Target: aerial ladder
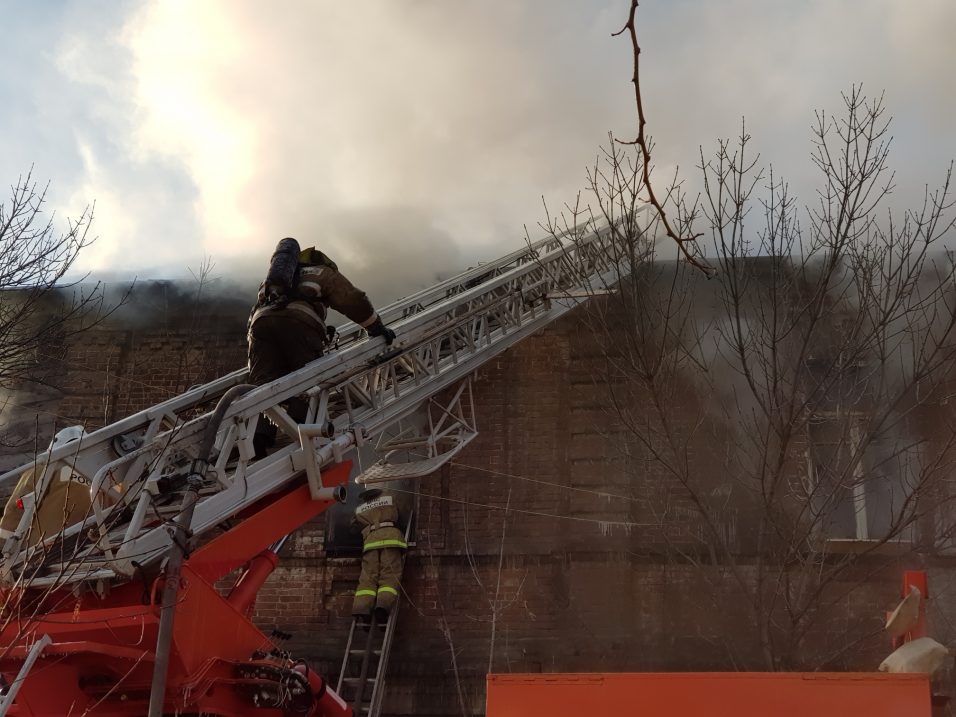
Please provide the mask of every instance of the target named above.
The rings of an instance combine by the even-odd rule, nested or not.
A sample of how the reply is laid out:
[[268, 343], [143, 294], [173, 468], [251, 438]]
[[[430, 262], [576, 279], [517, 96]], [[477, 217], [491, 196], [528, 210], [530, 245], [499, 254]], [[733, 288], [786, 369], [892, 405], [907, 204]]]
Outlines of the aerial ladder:
[[[36, 470], [36, 489], [24, 498], [20, 526], [2, 545], [3, 610], [0, 637], [0, 715], [131, 715], [198, 714], [221, 715], [351, 715], [351, 708], [322, 677], [281, 649], [281, 639], [261, 633], [251, 621], [256, 593], [275, 565], [279, 544], [300, 526], [344, 498], [354, 459], [361, 449], [373, 449], [378, 458], [353, 479], [362, 485], [428, 475], [452, 458], [478, 434], [471, 397], [471, 377], [481, 365], [557, 319], [594, 294], [611, 289], [633, 264], [636, 247], [617, 225], [603, 221], [555, 234], [398, 301], [378, 312], [399, 336], [390, 348], [352, 323], [339, 327], [332, 349], [322, 358], [265, 386], [249, 386], [245, 369], [236, 371], [37, 456], [36, 460], [0, 476], [0, 481], [14, 481], [27, 470]], [[40, 541], [30, 540], [34, 514], [52, 480], [64, 470], [89, 483], [93, 507], [86, 519]], [[265, 415], [280, 428], [279, 448], [257, 460], [252, 443], [256, 425]], [[284, 407], [287, 399], [306, 395], [309, 408], [304, 423], [293, 422]], [[225, 596], [215, 583], [239, 572], [241, 577]]]

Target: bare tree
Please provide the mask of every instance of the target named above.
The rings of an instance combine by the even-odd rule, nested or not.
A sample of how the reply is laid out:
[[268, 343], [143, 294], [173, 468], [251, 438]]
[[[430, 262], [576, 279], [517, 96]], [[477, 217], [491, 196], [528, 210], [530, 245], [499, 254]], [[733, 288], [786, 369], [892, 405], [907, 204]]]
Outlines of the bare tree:
[[[95, 240], [89, 234], [93, 216], [93, 206], [86, 207], [77, 219], [68, 219], [65, 231], [57, 231], [54, 225], [55, 216], [44, 213], [48, 186], [39, 187], [30, 171], [11, 186], [8, 200], [0, 203], [0, 388], [7, 390], [20, 388], [25, 383], [47, 383], [56, 367], [56, 349], [71, 337], [97, 324], [125, 301], [128, 292], [104, 312], [104, 294], [100, 284], [84, 285], [85, 276], [70, 278], [69, 274], [81, 252]], [[70, 598], [57, 592], [57, 586], [27, 596], [21, 589], [47, 560], [74, 561], [80, 541], [74, 540], [41, 540], [32, 548], [28, 567], [13, 585], [6, 586], [0, 606], [0, 627], [6, 628], [14, 620], [25, 629], [38, 615], [59, 608]], [[30, 478], [44, 469], [37, 461], [42, 450], [39, 444], [40, 422], [33, 416], [30, 442], [36, 465], [22, 477], [33, 502], [38, 501], [37, 484]], [[69, 490], [82, 490], [71, 483], [61, 506], [64, 512], [62, 528], [69, 527], [69, 515], [76, 500]], [[29, 543], [37, 524], [27, 526], [26, 539]]]
[[899, 217], [879, 210], [893, 187], [888, 165], [888, 124], [881, 99], [868, 101], [857, 87], [844, 96], [844, 114], [836, 119], [819, 112], [813, 134], [813, 159], [822, 174], [816, 205], [801, 209], [786, 184], [749, 157], [749, 136], [743, 130], [735, 143], [721, 141], [713, 159], [700, 158], [704, 195], [690, 206], [675, 187], [667, 195], [682, 231], [704, 222], [712, 244], [718, 276], [708, 282], [692, 264], [653, 263], [650, 233], [633, 218], [641, 197], [640, 160], [613, 143], [590, 175], [593, 204], [585, 215], [578, 205], [546, 223], [552, 231], [603, 220], [611, 223], [622, 269], [605, 288], [618, 291], [591, 302], [584, 324], [605, 353], [593, 376], [619, 438], [613, 446], [642, 471], [634, 475], [634, 494], [646, 497], [640, 521], [658, 524], [657, 548], [709, 579], [716, 605], [727, 618], [736, 613], [757, 629], [729, 636], [741, 665], [771, 669], [842, 665], [879, 630], [878, 605], [864, 618], [845, 608], [887, 564], [886, 554], [913, 556], [947, 548], [956, 524], [948, 482], [956, 447], [956, 425], [946, 405], [956, 352], [956, 269], [942, 242], [954, 225], [949, 170], [938, 190], [926, 192], [921, 205]]
[[38, 349], [56, 344], [103, 318], [103, 293], [99, 283], [84, 287], [80, 282], [84, 277], [68, 280], [67, 276], [81, 252], [94, 241], [89, 232], [93, 216], [93, 206], [89, 206], [75, 219], [68, 219], [65, 231], [59, 232], [54, 228], [54, 215], [47, 216], [44, 209], [48, 187], [39, 187], [30, 171], [11, 186], [9, 200], [0, 204], [0, 387], [8, 388], [20, 380], [42, 380], [42, 373], [38, 372]]
[[[956, 418], [948, 407], [956, 357], [956, 266], [944, 243], [953, 228], [952, 164], [936, 190], [927, 189], [919, 206], [899, 213], [886, 207], [895, 182], [888, 163], [891, 136], [882, 98], [868, 99], [856, 85], [844, 96], [841, 114], [816, 113], [811, 155], [820, 177], [815, 201], [802, 207], [773, 169], [762, 169], [744, 125], [735, 141], [720, 141], [713, 157], [700, 156], [701, 195], [689, 202], [676, 178], [659, 199], [650, 186], [651, 160], [638, 79], [634, 0], [628, 22], [635, 59], [635, 86], [640, 134], [635, 143], [611, 141], [589, 173], [588, 195], [542, 223], [549, 232], [579, 238], [606, 224], [608, 245], [617, 254], [619, 271], [594, 292], [580, 323], [604, 354], [592, 367], [595, 388], [607, 407], [609, 446], [632, 466], [635, 522], [658, 525], [641, 549], [656, 551], [706, 582], [730, 662], [737, 668], [784, 669], [859, 665], [860, 650], [880, 645], [880, 602], [874, 599], [873, 580], [890, 565], [922, 563], [935, 552], [951, 550], [956, 521], [949, 478], [956, 452]], [[662, 236], [677, 242], [683, 262], [654, 262], [656, 238]], [[703, 261], [700, 237], [708, 237], [712, 259]], [[648, 225], [640, 210], [651, 204], [655, 220]], [[872, 612], [851, 608], [865, 602]]]

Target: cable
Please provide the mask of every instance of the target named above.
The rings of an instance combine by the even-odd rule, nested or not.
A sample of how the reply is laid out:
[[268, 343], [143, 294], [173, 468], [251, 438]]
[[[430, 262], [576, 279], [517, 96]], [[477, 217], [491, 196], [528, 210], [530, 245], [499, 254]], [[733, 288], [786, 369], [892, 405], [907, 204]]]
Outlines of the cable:
[[596, 524], [603, 526], [620, 526], [628, 529], [638, 527], [660, 527], [660, 523], [638, 523], [627, 521], [604, 520], [568, 515], [541, 512], [481, 503], [459, 499], [433, 495], [390, 487], [388, 491], [393, 492], [414, 495], [434, 500], [438, 500], [466, 505], [470, 505], [483, 508], [550, 518], [570, 520]]
[[[659, 523], [638, 523], [629, 521], [607, 520], [529, 510], [511, 507], [507, 507], [423, 493], [416, 491], [397, 489], [389, 489], [396, 492], [419, 496], [431, 499], [495, 510], [563, 520], [570, 520], [598, 525], [603, 527], [614, 526], [628, 529], [644, 527], [660, 527]], [[612, 498], [634, 502], [638, 500], [626, 496], [570, 486], [478, 467], [452, 461], [450, 464], [459, 467], [557, 488], [590, 494], [605, 498]], [[128, 559], [149, 555], [156, 551], [147, 551], [140, 554], [123, 556]], [[135, 537], [128, 541], [124, 540], [114, 545], [114, 549], [123, 545], [127, 542], [135, 542]], [[164, 524], [169, 522], [157, 513], [157, 518]]]
[[515, 479], [562, 489], [572, 491], [582, 492], [595, 495], [604, 498], [613, 498], [633, 502], [639, 502], [638, 499], [622, 495], [573, 486], [540, 480], [514, 474], [506, 473], [476, 466], [472, 466], [453, 461], [449, 461], [449, 465], [454, 465], [458, 467], [464, 468]]

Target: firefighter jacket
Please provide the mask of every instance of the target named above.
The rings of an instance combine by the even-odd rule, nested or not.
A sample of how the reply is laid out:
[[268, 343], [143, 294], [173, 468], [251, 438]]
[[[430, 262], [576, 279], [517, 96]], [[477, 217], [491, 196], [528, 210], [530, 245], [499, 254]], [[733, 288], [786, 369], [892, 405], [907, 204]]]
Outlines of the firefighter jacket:
[[333, 266], [325, 265], [300, 266], [297, 282], [292, 292], [291, 300], [286, 304], [266, 302], [264, 286], [260, 287], [259, 300], [253, 309], [249, 322], [250, 326], [264, 316], [274, 315], [280, 312], [297, 316], [324, 334], [327, 312], [330, 307], [364, 328], [371, 327], [379, 318], [365, 292], [358, 289]]
[[[86, 480], [74, 474], [68, 465], [54, 471], [46, 492], [37, 505], [26, 543], [31, 546], [86, 518], [91, 512], [90, 486]], [[31, 468], [23, 473], [7, 503], [0, 522], [0, 539], [9, 538], [17, 529], [24, 511], [22, 499], [36, 496], [37, 487], [36, 482], [37, 470]]]
[[407, 548], [403, 533], [398, 524], [399, 514], [392, 495], [384, 494], [362, 503], [356, 509], [352, 524], [360, 528], [363, 538], [363, 552], [386, 548], [396, 548], [403, 549]]

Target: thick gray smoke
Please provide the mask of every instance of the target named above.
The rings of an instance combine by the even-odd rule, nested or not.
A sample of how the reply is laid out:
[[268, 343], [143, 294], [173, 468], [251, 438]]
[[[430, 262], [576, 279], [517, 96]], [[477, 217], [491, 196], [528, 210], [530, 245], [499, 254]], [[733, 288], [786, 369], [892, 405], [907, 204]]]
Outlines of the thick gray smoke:
[[[82, 258], [83, 268], [149, 278], [174, 278], [210, 255], [223, 272], [254, 284], [277, 238], [288, 235], [322, 244], [378, 302], [413, 289], [433, 276], [509, 251], [542, 216], [541, 195], [555, 208], [572, 201], [609, 130], [627, 140], [636, 132], [629, 40], [610, 35], [624, 24], [627, 0], [526, 0], [520, 3], [456, 2], [285, 2], [278, 6], [245, 0], [67, 3], [21, 4], [4, 18], [10, 26], [0, 50], [0, 131], [12, 140], [0, 158], [0, 174], [7, 182], [35, 162], [38, 177], [53, 180], [50, 205], [70, 217], [95, 199], [99, 240]], [[814, 108], [838, 109], [840, 91], [859, 81], [873, 95], [884, 90], [894, 124], [898, 195], [910, 196], [938, 180], [956, 149], [951, 120], [956, 106], [949, 79], [956, 46], [947, 39], [956, 8], [949, 0], [853, 2], [849, 0], [717, 0], [708, 3], [642, 2], [639, 12], [644, 96], [659, 182], [669, 178], [677, 164], [691, 178], [701, 144], [707, 154], [716, 136], [733, 136], [745, 116], [754, 147], [787, 178], [802, 201], [813, 201], [814, 170], [807, 156]]]

